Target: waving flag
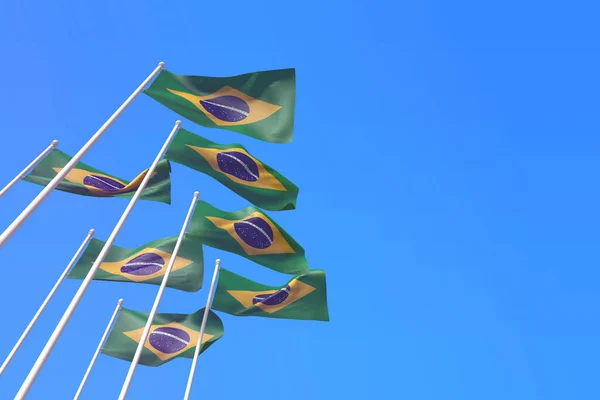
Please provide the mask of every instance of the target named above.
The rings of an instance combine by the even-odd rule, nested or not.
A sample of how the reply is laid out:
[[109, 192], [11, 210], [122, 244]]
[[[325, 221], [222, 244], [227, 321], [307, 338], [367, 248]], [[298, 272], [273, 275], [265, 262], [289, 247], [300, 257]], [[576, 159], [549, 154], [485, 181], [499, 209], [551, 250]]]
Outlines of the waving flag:
[[208, 246], [240, 255], [268, 268], [287, 274], [296, 274], [308, 271], [308, 264], [304, 254], [304, 249], [286, 232], [277, 224], [256, 207], [249, 207], [237, 212], [225, 212], [218, 209], [205, 202], [201, 201], [197, 205], [188, 228], [188, 236]]
[[[148, 170], [141, 173], [132, 181], [127, 181], [102, 172], [79, 161], [55, 189], [84, 196], [101, 197], [118, 197], [131, 198], [145, 177]], [[140, 199], [155, 201], [170, 204], [171, 198], [170, 165], [167, 160], [161, 160], [146, 187], [141, 194]], [[35, 167], [33, 171], [22, 180], [46, 186], [72, 158], [56, 148]]]
[[[178, 357], [193, 358], [199, 334], [204, 312], [204, 308], [192, 314], [156, 314], [143, 350], [139, 363], [148, 366], [159, 366]], [[102, 352], [107, 355], [128, 361], [132, 360], [142, 335], [149, 314], [123, 308], [103, 348]], [[223, 323], [215, 313], [210, 310], [202, 341], [201, 354], [224, 335]]]
[[244, 134], [266, 142], [281, 143], [291, 142], [293, 136], [295, 105], [295, 69], [283, 69], [279, 70], [262, 71], [229, 77], [188, 76], [179, 75], [163, 70], [145, 92], [149, 96], [180, 115], [204, 127], [226, 129]]
[[[94, 280], [143, 283], [147, 284], [160, 285], [173, 252], [178, 236], [159, 239], [134, 249], [112, 246], [94, 276]], [[203, 279], [203, 252], [202, 247], [198, 242], [185, 238], [182, 242], [167, 283], [168, 287], [189, 292], [196, 292], [202, 287]], [[67, 277], [74, 279], [84, 279], [106, 242], [93, 238], [81, 257]]]
[[231, 190], [257, 206], [269, 210], [290, 210], [295, 209], [298, 187], [270, 167], [254, 157], [240, 144], [221, 145], [214, 143], [191, 132], [180, 129], [168, 150], [166, 156], [170, 161], [184, 165], [213, 177]]
[[282, 286], [268, 286], [250, 280], [225, 269], [221, 268], [217, 287], [214, 297], [212, 308], [219, 311], [238, 316], [256, 316], [274, 318], [329, 321], [327, 302], [325, 271], [320, 270], [311, 270], [295, 277]]

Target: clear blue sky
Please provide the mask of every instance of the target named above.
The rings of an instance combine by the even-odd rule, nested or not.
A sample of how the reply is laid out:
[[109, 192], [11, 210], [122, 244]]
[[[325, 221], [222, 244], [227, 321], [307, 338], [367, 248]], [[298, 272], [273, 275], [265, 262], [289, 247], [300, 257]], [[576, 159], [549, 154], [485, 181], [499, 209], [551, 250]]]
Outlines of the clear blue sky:
[[[239, 142], [301, 187], [297, 210], [269, 213], [305, 247], [310, 266], [327, 271], [331, 323], [235, 317], [221, 313], [226, 335], [200, 358], [193, 398], [369, 399], [378, 397], [417, 400], [598, 399], [597, 361], [600, 356], [598, 238], [600, 218], [598, 93], [600, 89], [597, 8], [592, 2], [448, 1], [391, 2], [341, 1], [166, 2], [160, 1], [4, 2], [0, 11], [2, 155], [0, 184], [6, 183], [54, 138], [61, 141], [60, 149], [73, 155], [161, 60], [169, 70], [182, 74], [225, 76], [260, 70], [293, 67], [297, 69], [296, 135], [290, 145], [269, 144], [228, 131], [203, 128], [184, 120], [183, 127], [219, 143]], [[96, 199], [55, 192], [0, 252], [1, 359], [5, 357], [89, 229], [96, 228], [98, 238], [105, 240], [127, 204], [127, 199]], [[119, 296], [129, 309], [150, 311], [157, 286], [94, 282], [35, 384], [29, 399], [71, 399]], [[148, 167], [178, 116], [147, 97], [140, 96], [84, 159], [84, 163], [128, 179]], [[249, 204], [210, 178], [179, 165], [173, 165], [173, 205], [139, 202], [115, 244], [131, 248], [178, 232], [193, 192], [223, 210], [235, 211]], [[0, 382], [0, 399], [13, 398], [80, 282], [67, 280]], [[181, 358], [159, 368], [139, 367], [128, 399], [174, 399], [182, 397], [191, 361]], [[82, 398], [107, 400], [117, 397], [129, 366], [126, 362], [101, 355]], [[288, 278], [233, 255], [206, 248], [207, 283], [216, 257], [222, 258], [224, 267], [266, 284], [278, 285]], [[22, 182], [0, 201], [0, 229], [4, 229], [42, 187]], [[208, 286], [196, 294], [168, 290], [158, 312], [192, 313], [204, 305]]]

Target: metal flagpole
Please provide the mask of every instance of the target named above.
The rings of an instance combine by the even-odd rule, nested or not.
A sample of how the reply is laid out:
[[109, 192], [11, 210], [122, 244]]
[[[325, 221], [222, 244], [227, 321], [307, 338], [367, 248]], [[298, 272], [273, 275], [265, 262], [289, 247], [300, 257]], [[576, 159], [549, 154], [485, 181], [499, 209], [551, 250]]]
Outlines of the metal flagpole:
[[164, 68], [165, 64], [161, 61], [155, 69], [129, 97], [112, 115], [63, 168], [42, 190], [36, 197], [6, 229], [0, 236], [0, 248], [2, 248], [10, 238], [31, 215], [39, 206], [51, 192], [65, 177], [121, 114], [144, 89], [149, 82]]
[[54, 149], [58, 146], [59, 142], [57, 140], [53, 140], [49, 146], [41, 153], [11, 181], [0, 191], [0, 198], [21, 179], [37, 164], [45, 157]]
[[96, 260], [89, 271], [55, 329], [18, 392], [14, 400], [23, 400], [28, 393], [36, 378], [63, 331], [92, 280], [96, 272], [128, 217], [155, 170], [181, 125], [181, 121], [177, 121], [175, 125], [146, 174], [105, 244], [99, 254]]
[[4, 372], [35, 324], [57, 290], [72, 267], [78, 259], [95, 232], [94, 229], [91, 229], [81, 245], [57, 281], [36, 313], [13, 348], [0, 368], [0, 376]]
[[166, 270], [149, 316], [135, 353], [118, 399], [120, 400], [124, 400], [128, 391], [136, 368], [147, 340], [152, 323], [156, 313], [164, 291], [171, 271], [176, 259], [178, 252], [194, 210], [199, 196], [199, 192], [194, 192], [193, 199], [188, 211]]
[[198, 338], [194, 354], [186, 388], [184, 396], [184, 400], [188, 400], [191, 393], [191, 389], [195, 372], [197, 361], [202, 345], [202, 340], [205, 330], [206, 325], [212, 302], [213, 293], [218, 274], [220, 267], [220, 259], [217, 259], [216, 262], [213, 277], [209, 291], [208, 297]]
[[123, 299], [119, 299], [117, 305], [107, 326], [105, 331], [95, 352], [90, 363], [86, 372], [75, 395], [74, 400], [78, 400], [86, 383], [89, 376], [97, 358], [103, 346], [113, 324], [122, 306]]

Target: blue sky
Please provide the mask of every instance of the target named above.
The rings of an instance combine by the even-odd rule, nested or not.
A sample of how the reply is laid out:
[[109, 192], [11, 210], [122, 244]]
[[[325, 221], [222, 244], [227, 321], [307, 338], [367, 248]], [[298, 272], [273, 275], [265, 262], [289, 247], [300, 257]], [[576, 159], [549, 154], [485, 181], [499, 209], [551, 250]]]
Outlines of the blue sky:
[[[2, 150], [1, 184], [6, 183], [54, 138], [62, 150], [73, 155], [161, 60], [172, 73], [225, 76], [266, 69], [297, 68], [296, 136], [290, 145], [269, 144], [225, 130], [206, 129], [185, 120], [183, 127], [218, 143], [239, 143], [301, 187], [297, 210], [268, 213], [306, 249], [310, 267], [327, 270], [330, 323], [235, 317], [221, 313], [226, 335], [199, 359], [193, 398], [359, 399], [380, 397], [417, 400], [599, 399], [596, 375], [600, 333], [597, 249], [600, 193], [597, 182], [599, 148], [597, 98], [600, 87], [597, 6], [591, 2], [443, 1], [398, 2], [336, 1], [173, 2], [112, 0], [101, 2], [4, 2], [0, 12]], [[55, 192], [0, 252], [1, 358], [5, 357], [90, 228], [96, 228], [98, 238], [105, 241], [128, 202], [124, 199], [96, 199]], [[27, 398], [61, 399], [73, 396], [118, 298], [123, 297], [127, 308], [149, 312], [158, 287], [94, 281]], [[86, 164], [128, 179], [149, 166], [178, 115], [141, 95], [85, 157]], [[179, 165], [173, 165], [173, 205], [139, 202], [115, 244], [133, 248], [155, 239], [177, 234], [194, 191], [222, 210], [236, 211], [249, 204], [210, 178]], [[0, 399], [13, 398], [80, 282], [68, 280], [63, 286], [0, 381]], [[178, 359], [158, 368], [139, 367], [127, 399], [169, 399], [182, 397], [191, 360]], [[83, 394], [84, 400], [117, 398], [129, 363], [101, 355]], [[278, 285], [289, 279], [237, 256], [206, 248], [206, 282], [210, 280], [214, 258], [221, 257], [223, 267], [265, 284]], [[4, 229], [42, 187], [22, 182], [0, 200], [0, 229]], [[191, 313], [204, 306], [208, 286], [192, 294], [168, 289], [158, 312]]]

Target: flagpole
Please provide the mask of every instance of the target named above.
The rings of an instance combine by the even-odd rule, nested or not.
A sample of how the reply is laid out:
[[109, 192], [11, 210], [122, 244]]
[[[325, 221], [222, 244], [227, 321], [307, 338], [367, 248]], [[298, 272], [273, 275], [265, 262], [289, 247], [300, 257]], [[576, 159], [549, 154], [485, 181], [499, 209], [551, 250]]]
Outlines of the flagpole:
[[152, 176], [158, 164], [162, 158], [181, 125], [181, 121], [178, 120], [169, 135], [156, 157], [122, 215], [96, 259], [90, 270], [84, 279], [79, 288], [55, 329], [18, 392], [14, 400], [23, 400], [28, 393], [36, 378], [63, 331], [92, 280], [96, 272], [123, 226], [141, 194]]
[[217, 258], [215, 266], [213, 277], [210, 288], [199, 334], [193, 358], [189, 375], [185, 393], [184, 396], [184, 400], [188, 400], [190, 396], [196, 367], [197, 361], [202, 345], [202, 340], [207, 322], [208, 317], [211, 307], [214, 288], [217, 280], [221, 260]]
[[91, 229], [75, 254], [55, 284], [38, 310], [9, 354], [0, 368], [0, 376], [4, 372], [35, 324], [59, 287], [72, 267], [79, 258], [81, 254], [95, 233], [95, 229]]
[[39, 206], [53, 190], [65, 177], [121, 114], [144, 89], [151, 80], [164, 68], [165, 64], [161, 61], [156, 68], [98, 130], [88, 141], [48, 184], [42, 190], [36, 197], [6, 229], [0, 236], [0, 248], [2, 248], [11, 237]]
[[74, 400], [78, 400], [86, 383], [89, 376], [97, 358], [103, 346], [112, 326], [114, 321], [119, 313], [123, 303], [123, 299], [119, 299], [116, 307], [108, 324], [102, 337], [94, 354], [86, 372], [75, 395]]
[[0, 191], [0, 198], [20, 180], [37, 164], [44, 158], [53, 150], [57, 147], [59, 143], [57, 140], [53, 140], [49, 146], [41, 153], [11, 181]]
[[180, 247], [198, 200], [199, 192], [195, 192], [190, 206], [182, 227], [178, 238], [158, 291], [155, 300], [139, 342], [121, 391], [118, 400], [124, 400], [128, 391], [136, 368], [147, 340], [152, 323], [155, 316], [164, 291], [170, 274], [176, 259]]

